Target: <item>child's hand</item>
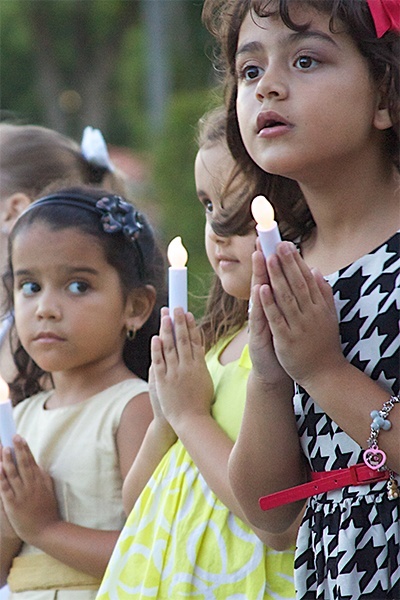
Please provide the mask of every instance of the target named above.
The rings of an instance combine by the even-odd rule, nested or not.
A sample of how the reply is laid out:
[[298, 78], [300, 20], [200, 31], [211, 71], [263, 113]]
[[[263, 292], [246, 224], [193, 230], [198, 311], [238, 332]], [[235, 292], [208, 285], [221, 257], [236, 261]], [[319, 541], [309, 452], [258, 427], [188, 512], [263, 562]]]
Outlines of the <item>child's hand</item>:
[[36, 463], [26, 441], [19, 436], [15, 436], [14, 442], [16, 465], [14, 463], [11, 450], [6, 448], [3, 452], [3, 461], [0, 476], [0, 493], [3, 505], [10, 524], [18, 536], [24, 541], [33, 545], [37, 545], [37, 541], [47, 526], [59, 521], [58, 507], [53, 488], [52, 478], [42, 469]]
[[176, 309], [174, 315], [174, 327], [170, 317], [164, 314], [162, 318], [159, 338], [153, 338], [153, 348], [152, 361], [158, 395], [163, 413], [176, 432], [175, 422], [185, 418], [192, 413], [210, 415], [210, 408], [213, 397], [213, 383], [206, 364], [200, 332], [191, 313], [184, 314], [182, 310]]
[[[6, 513], [4, 509], [3, 503], [0, 498], [0, 539], [5, 540], [6, 538], [9, 539], [19, 540], [20, 539], [11, 525]], [[0, 464], [0, 473], [2, 468]]]
[[[10, 523], [6, 513], [4, 509], [3, 503], [0, 495], [0, 539], [4, 540], [5, 538], [18, 540], [19, 538]], [[3, 448], [0, 443], [0, 482], [1, 480], [1, 474], [3, 470], [3, 462], [2, 458], [3, 454]]]
[[[177, 436], [169, 423], [165, 417], [161, 407], [157, 392], [156, 383], [153, 365], [150, 366], [149, 373], [149, 393], [154, 416], [154, 423], [157, 428], [157, 430], [169, 439], [171, 444], [175, 442], [177, 438]], [[155, 338], [152, 342], [152, 354], [153, 356], [154, 348], [157, 353], [157, 344], [161, 343], [159, 339]]]
[[338, 321], [331, 288], [318, 271], [312, 272], [298, 253], [294, 245], [289, 242], [279, 244], [276, 255], [269, 258], [267, 262], [270, 285], [263, 285], [260, 290], [260, 299], [272, 333], [274, 348], [279, 361], [290, 376], [306, 389], [309, 383], [315, 376], [343, 363], [344, 359], [340, 344]]
[[253, 369], [253, 373], [267, 383], [272, 384], [278, 383], [283, 379], [287, 379], [287, 374], [281, 366], [275, 354], [270, 327], [261, 302], [260, 293], [261, 286], [267, 285], [269, 280], [264, 257], [261, 251], [257, 250], [253, 255], [252, 260], [253, 271], [252, 276], [252, 284], [251, 307], [249, 318], [249, 348]]

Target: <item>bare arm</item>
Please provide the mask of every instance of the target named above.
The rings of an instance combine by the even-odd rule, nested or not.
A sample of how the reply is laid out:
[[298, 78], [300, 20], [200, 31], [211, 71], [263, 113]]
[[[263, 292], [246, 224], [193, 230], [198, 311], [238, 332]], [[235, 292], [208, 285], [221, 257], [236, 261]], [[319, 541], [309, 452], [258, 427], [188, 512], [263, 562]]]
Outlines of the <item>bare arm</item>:
[[[342, 353], [336, 312], [331, 287], [318, 272], [312, 273], [292, 245], [286, 242], [278, 248], [278, 256], [267, 264], [274, 294], [268, 289], [261, 290], [263, 305], [273, 333], [275, 348], [279, 361], [290, 376], [300, 384], [337, 424], [360, 446], [366, 448], [371, 426], [370, 412], [375, 409], [380, 410], [391, 394], [389, 389], [371, 379], [368, 375], [349, 363]], [[379, 436], [379, 447], [387, 454], [387, 465], [398, 473], [400, 469], [400, 411], [396, 406], [389, 416], [393, 427]]]
[[[109, 531], [99, 530], [83, 527], [61, 520], [59, 514], [51, 477], [37, 465], [27, 444], [20, 436], [15, 436], [14, 442], [18, 471], [15, 467], [9, 449], [3, 450], [3, 463], [0, 475], [0, 494], [8, 520], [18, 538], [36, 547], [64, 563], [78, 570], [99, 578], [103, 575], [120, 532], [116, 530]], [[121, 474], [125, 476], [140, 447], [147, 428], [153, 416], [148, 393], [143, 393], [133, 398], [125, 407], [117, 434], [117, 442]], [[21, 541], [17, 542], [10, 537], [7, 541], [7, 556], [2, 552], [2, 577], [6, 577], [11, 565], [12, 558], [19, 552]]]
[[123, 488], [123, 500], [125, 512], [128, 516], [137, 499], [164, 455], [171, 446], [176, 441], [177, 436], [163, 415], [159, 402], [154, 375], [152, 366], [149, 372], [149, 387], [151, 403], [154, 417], [147, 430], [143, 442], [129, 471], [124, 481]]
[[[272, 365], [271, 348], [279, 363], [292, 380], [296, 380], [349, 436], [365, 449], [370, 430], [370, 411], [381, 407], [390, 394], [365, 374], [350, 364], [343, 355], [340, 344], [338, 324], [331, 288], [319, 273], [312, 273], [291, 244], [283, 243], [278, 248], [277, 256], [268, 258], [268, 277], [262, 271], [264, 262], [259, 252], [254, 255], [253, 267], [256, 284], [253, 290], [256, 307], [255, 316], [252, 310], [250, 345], [254, 369], [249, 381], [248, 396], [242, 428], [231, 461], [231, 479], [233, 487], [246, 513], [252, 522], [271, 531], [279, 529], [294, 518], [298, 504], [263, 512], [255, 508], [256, 497], [303, 483], [308, 476], [301, 459], [300, 447], [296, 448], [296, 431], [293, 413], [288, 397], [282, 395], [284, 388], [279, 387], [272, 371], [263, 365]], [[400, 411], [392, 410], [392, 429], [380, 436], [379, 445], [387, 454], [389, 466], [398, 472], [400, 460]], [[266, 469], [265, 457], [270, 460]]]
[[[0, 547], [1, 551], [0, 556], [0, 587], [6, 584], [9, 571], [10, 570], [13, 558], [19, 553], [22, 543], [21, 539], [16, 534], [9, 522], [3, 507], [1, 499], [0, 500]], [[0, 457], [1, 455], [1, 446], [0, 448]], [[0, 474], [2, 469], [0, 465]]]
[[133, 397], [126, 406], [121, 416], [116, 438], [117, 443], [121, 476], [125, 479], [129, 471], [139, 452], [149, 426], [153, 418], [153, 413], [150, 401], [149, 393], [146, 392]]
[[[0, 476], [0, 492], [5, 511], [9, 521], [17, 536], [26, 543], [31, 544], [64, 563], [76, 569], [101, 578], [108, 562], [120, 531], [100, 531], [81, 527], [62, 521], [59, 516], [57, 503], [54, 493], [51, 477], [36, 464], [27, 444], [20, 436], [14, 436], [14, 442], [18, 471], [15, 466], [9, 449], [3, 450], [3, 466]], [[15, 538], [7, 544], [7, 559], [2, 570], [2, 576], [7, 576], [11, 563], [10, 558], [16, 555], [19, 547]]]
[[[160, 400], [166, 417], [176, 432], [207, 483], [220, 500], [237, 516], [249, 525], [246, 517], [231, 489], [228, 478], [228, 460], [234, 444], [212, 417], [210, 411], [210, 407], [213, 396], [213, 386], [206, 364], [199, 331], [196, 326], [192, 315], [186, 315], [186, 319], [182, 312], [175, 311], [175, 345], [170, 317], [163, 318], [160, 335], [153, 343], [153, 360]], [[295, 532], [288, 532], [285, 538], [273, 536], [263, 531], [254, 530], [264, 543], [281, 550], [293, 544], [295, 539]]]
[[284, 370], [276, 358], [270, 329], [261, 300], [260, 293], [261, 286], [269, 281], [263, 254], [259, 251], [253, 255], [252, 307], [250, 318], [250, 335], [249, 346], [253, 367], [248, 380], [246, 405], [240, 431], [229, 462], [229, 474], [232, 487], [248, 519], [254, 525], [272, 532], [281, 533], [293, 527], [303, 507], [302, 503], [291, 504], [281, 508], [265, 512], [260, 509], [258, 501], [261, 496], [302, 483], [308, 479], [300, 447], [293, 406], [294, 383]]
[[179, 436], [185, 447], [209, 486], [223, 504], [235, 515], [250, 526], [263, 543], [277, 550], [282, 550], [286, 549], [295, 543], [299, 523], [294, 523], [292, 527], [286, 527], [286, 531], [276, 534], [256, 527], [255, 520], [251, 523], [233, 492], [228, 476], [228, 465], [233, 447], [233, 443], [212, 417], [208, 415], [200, 416], [200, 415], [186, 421], [182, 420], [177, 426], [177, 430], [182, 432]]
[[20, 550], [22, 542], [13, 538], [9, 539], [1, 536], [0, 541], [1, 554], [0, 561], [0, 587], [6, 585], [9, 572], [11, 568], [12, 562], [15, 556], [17, 556]]

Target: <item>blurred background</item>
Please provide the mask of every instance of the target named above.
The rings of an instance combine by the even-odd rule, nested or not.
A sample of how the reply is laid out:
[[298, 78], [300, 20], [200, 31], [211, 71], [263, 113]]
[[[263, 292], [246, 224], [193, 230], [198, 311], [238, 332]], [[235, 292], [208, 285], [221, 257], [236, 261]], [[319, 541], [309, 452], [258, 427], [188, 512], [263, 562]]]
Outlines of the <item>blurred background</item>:
[[198, 317], [203, 307], [202, 297], [207, 293], [210, 278], [210, 271], [204, 249], [204, 212], [196, 198], [193, 174], [197, 120], [206, 111], [219, 102], [216, 87], [217, 81], [212, 66], [213, 42], [201, 22], [202, 0], [0, 0], [0, 119], [51, 127], [80, 141], [85, 125], [100, 128], [108, 144], [112, 161], [128, 178], [130, 198], [148, 214], [160, 236], [164, 251], [173, 237], [180, 234], [189, 254], [188, 271], [190, 292], [189, 307]]

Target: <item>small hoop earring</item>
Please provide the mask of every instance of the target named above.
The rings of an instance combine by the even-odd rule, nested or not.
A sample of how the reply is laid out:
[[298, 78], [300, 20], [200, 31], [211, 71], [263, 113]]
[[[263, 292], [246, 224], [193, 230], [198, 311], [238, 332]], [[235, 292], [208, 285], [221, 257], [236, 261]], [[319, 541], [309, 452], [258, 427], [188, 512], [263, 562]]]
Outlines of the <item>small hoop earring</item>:
[[130, 328], [128, 328], [126, 333], [126, 337], [129, 342], [130, 340], [130, 342], [134, 340], [136, 335], [136, 331], [134, 327]]

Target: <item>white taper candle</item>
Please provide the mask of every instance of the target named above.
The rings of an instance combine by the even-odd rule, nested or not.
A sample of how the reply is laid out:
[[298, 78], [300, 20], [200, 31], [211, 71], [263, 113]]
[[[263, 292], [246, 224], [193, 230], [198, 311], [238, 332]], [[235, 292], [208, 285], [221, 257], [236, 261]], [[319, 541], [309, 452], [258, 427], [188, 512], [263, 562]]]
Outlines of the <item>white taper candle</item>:
[[185, 266], [188, 258], [188, 255], [186, 250], [182, 243], [181, 237], [177, 236], [169, 244], [167, 253], [170, 266], [168, 270], [168, 287], [169, 301], [168, 303], [170, 316], [173, 321], [174, 309], [181, 306], [185, 313], [188, 309], [187, 288], [187, 267]]
[[281, 240], [281, 238], [277, 223], [274, 219], [274, 211], [272, 206], [268, 200], [263, 196], [260, 195], [255, 197], [252, 202], [251, 208], [254, 219], [257, 223], [256, 228], [260, 242], [261, 247], [265, 258], [276, 252], [276, 246]]
[[9, 390], [7, 383], [0, 377], [0, 440], [3, 447], [8, 447], [13, 448], [13, 444], [12, 439], [16, 432], [15, 424], [13, 416], [12, 405], [10, 399], [8, 398]]

